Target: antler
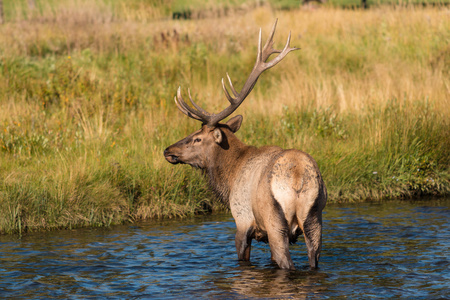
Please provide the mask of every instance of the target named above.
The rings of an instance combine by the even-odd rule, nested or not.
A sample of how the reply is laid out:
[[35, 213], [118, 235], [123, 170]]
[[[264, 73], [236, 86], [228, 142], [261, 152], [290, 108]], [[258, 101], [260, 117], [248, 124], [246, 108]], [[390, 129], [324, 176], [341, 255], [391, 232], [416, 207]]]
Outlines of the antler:
[[[273, 49], [273, 38], [278, 20], [276, 20], [269, 37], [264, 46], [262, 48], [261, 33], [261, 28], [259, 34], [258, 53], [254, 67], [243, 87], [239, 93], [235, 89], [227, 72], [227, 76], [231, 91], [235, 97], [231, 96], [222, 79], [222, 86], [226, 96], [230, 104], [227, 108], [216, 114], [209, 113], [196, 104], [193, 100], [188, 89], [188, 92], [190, 100], [195, 109], [185, 103], [181, 95], [180, 87], [179, 86], [175, 100], [178, 107], [183, 113], [192, 118], [198, 120], [211, 127], [215, 126], [221, 121], [233, 113], [250, 93], [255, 85], [260, 75], [266, 70], [276, 65], [290, 52], [300, 48], [290, 48], [290, 42], [291, 34], [290, 32], [285, 46], [282, 51]], [[275, 53], [281, 53], [270, 61], [266, 62], [269, 57]]]

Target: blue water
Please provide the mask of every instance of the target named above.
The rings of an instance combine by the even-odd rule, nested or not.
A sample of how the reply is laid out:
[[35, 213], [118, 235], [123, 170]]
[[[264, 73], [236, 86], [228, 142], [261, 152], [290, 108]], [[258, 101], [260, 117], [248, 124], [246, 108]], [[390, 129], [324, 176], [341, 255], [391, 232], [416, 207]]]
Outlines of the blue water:
[[113, 227], [105, 229], [87, 229], [31, 234], [21, 236], [0, 236], [0, 297], [15, 299], [84, 299], [89, 298], [128, 299], [132, 298], [171, 299], [304, 299], [347, 298], [354, 299], [383, 298], [450, 299], [450, 199], [414, 202], [388, 202], [376, 204], [364, 203], [326, 206], [324, 214], [323, 248], [319, 270], [309, 271], [303, 238], [290, 249], [297, 271], [280, 271], [270, 260], [270, 251], [267, 244], [253, 242], [251, 263], [238, 262], [234, 246], [235, 225], [230, 215], [226, 214]]

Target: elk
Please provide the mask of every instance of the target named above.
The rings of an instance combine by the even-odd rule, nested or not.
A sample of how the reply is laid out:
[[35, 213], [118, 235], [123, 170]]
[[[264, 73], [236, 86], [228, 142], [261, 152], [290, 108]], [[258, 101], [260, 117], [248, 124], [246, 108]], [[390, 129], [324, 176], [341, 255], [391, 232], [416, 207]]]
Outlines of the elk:
[[[243, 117], [238, 115], [223, 123], [219, 123], [232, 114], [240, 105], [252, 90], [262, 72], [276, 65], [290, 52], [299, 49], [290, 47], [290, 32], [284, 50], [274, 50], [273, 39], [277, 23], [276, 21], [263, 48], [261, 41], [261, 28], [259, 34], [258, 50], [256, 62], [240, 93], [235, 90], [228, 74], [229, 88], [226, 87], [222, 78], [222, 87], [230, 105], [217, 114], [209, 113], [194, 102], [188, 89], [191, 106], [182, 99], [180, 86], [174, 100], [179, 110], [189, 117], [202, 122], [201, 128], [164, 150], [165, 160], [173, 164], [187, 164], [201, 171], [209, 180], [210, 187], [219, 199], [228, 204], [236, 224], [235, 244], [239, 260], [250, 261], [251, 240], [268, 242], [271, 250], [271, 259], [276, 262], [281, 269], [295, 269], [289, 250], [289, 244], [296, 242], [298, 236], [303, 233], [307, 249], [310, 268], [317, 268], [322, 244], [322, 214], [327, 198], [327, 191], [317, 164], [309, 154], [295, 149], [285, 150], [276, 146], [266, 146], [258, 148], [243, 143], [235, 135], [241, 125]], [[268, 62], [269, 57], [275, 53], [279, 54]]]

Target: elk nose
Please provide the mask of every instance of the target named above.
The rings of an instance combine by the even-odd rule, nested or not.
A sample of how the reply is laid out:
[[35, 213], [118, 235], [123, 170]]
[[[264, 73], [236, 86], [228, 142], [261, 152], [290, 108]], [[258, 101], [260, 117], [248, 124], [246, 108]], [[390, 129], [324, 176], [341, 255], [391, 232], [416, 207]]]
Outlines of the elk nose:
[[170, 153], [168, 150], [170, 148], [168, 148], [164, 150], [164, 156], [168, 162], [172, 163], [173, 164], [179, 163], [178, 162], [178, 156], [171, 154]]

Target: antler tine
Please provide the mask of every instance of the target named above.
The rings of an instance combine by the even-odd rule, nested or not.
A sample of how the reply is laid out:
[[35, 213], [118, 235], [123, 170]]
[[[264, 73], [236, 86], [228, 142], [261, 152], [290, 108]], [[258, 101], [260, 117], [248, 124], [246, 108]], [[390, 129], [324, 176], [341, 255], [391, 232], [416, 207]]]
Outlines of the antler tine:
[[[226, 96], [228, 100], [231, 104], [234, 104], [236, 102], [236, 98], [231, 97], [231, 96], [228, 91], [224, 83], [223, 77], [222, 79], [222, 86]], [[239, 95], [235, 89], [232, 83], [231, 79], [228, 74], [229, 73], [226, 73], [229, 83], [229, 84], [234, 96], [236, 97]]]
[[228, 73], [226, 73], [231, 89], [235, 97], [239, 96], [238, 95], [237, 91], [235, 89], [229, 76]]
[[273, 39], [275, 32], [278, 20], [277, 18], [273, 26], [270, 34], [263, 49], [263, 54], [262, 61], [266, 62], [265, 61], [269, 58], [269, 56], [275, 53], [279, 53], [282, 51], [273, 49], [273, 43], [274, 45]]
[[190, 89], [188, 89], [188, 93], [190, 101], [197, 110], [202, 114], [208, 116], [211, 114], [209, 113], [202, 108], [194, 102], [190, 93]]
[[177, 97], [178, 103], [184, 110], [189, 112], [193, 114], [194, 114], [197, 112], [193, 109], [188, 105], [186, 103], [182, 97], [181, 94], [181, 87], [179, 87], [177, 91]]
[[259, 33], [258, 47], [258, 51], [256, 61], [254, 68], [254, 69], [259, 66], [259, 62], [263, 61], [262, 60], [262, 32], [261, 27]]
[[264, 64], [264, 70], [265, 70], [274, 66], [282, 60], [288, 53], [292, 51], [298, 50], [301, 48], [290, 47], [291, 32], [289, 32], [289, 35], [285, 46], [282, 51], [276, 50], [274, 51], [278, 51], [279, 55], [269, 62], [265, 63]]
[[[175, 97], [175, 101], [180, 111], [187, 115], [187, 116], [197, 120], [203, 121], [204, 123], [208, 123], [209, 121], [208, 116], [204, 115], [201, 111], [193, 109], [193, 108], [186, 104], [181, 95], [181, 87], [179, 87], [177, 91], [177, 97]], [[192, 103], [192, 99], [190, 99], [191, 101]]]
[[236, 99], [237, 98], [232, 98], [227, 89], [224, 83], [223, 77], [222, 79], [222, 87], [224, 91], [226, 97], [231, 104], [234, 104], [234, 102]]
[[193, 118], [194, 119], [198, 120], [202, 121], [201, 120], [198, 116], [194, 115], [185, 109], [183, 108], [185, 107], [181, 106], [179, 102], [178, 102], [176, 97], [174, 97], [175, 102], [179, 110], [183, 113], [189, 117]]

